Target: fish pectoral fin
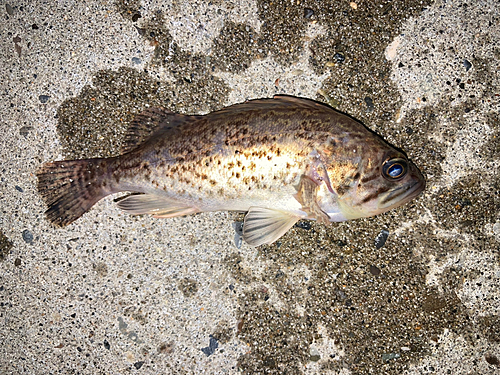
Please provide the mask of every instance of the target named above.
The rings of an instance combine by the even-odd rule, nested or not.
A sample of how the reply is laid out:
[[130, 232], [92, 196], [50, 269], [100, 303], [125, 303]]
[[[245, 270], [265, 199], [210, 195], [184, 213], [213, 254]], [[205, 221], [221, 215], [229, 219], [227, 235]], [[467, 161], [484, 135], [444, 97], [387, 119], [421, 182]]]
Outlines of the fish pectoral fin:
[[165, 218], [188, 215], [199, 212], [198, 208], [184, 204], [180, 202], [151, 194], [141, 194], [139, 195], [131, 195], [118, 202], [118, 207], [123, 210], [133, 215], [149, 214], [156, 218]]
[[302, 211], [309, 213], [307, 218], [311, 219], [315, 219], [319, 222], [325, 224], [330, 224], [330, 217], [322, 210], [318, 204], [316, 197], [317, 197], [317, 192], [319, 188], [319, 184], [311, 178], [305, 175], [303, 175], [297, 187], [297, 194], [294, 195], [295, 199], [302, 205]]
[[243, 230], [243, 238], [246, 243], [253, 246], [258, 246], [264, 244], [271, 244], [287, 232], [300, 218], [300, 217], [289, 212], [285, 211], [270, 209], [262, 207], [250, 207], [250, 208], [244, 219]]

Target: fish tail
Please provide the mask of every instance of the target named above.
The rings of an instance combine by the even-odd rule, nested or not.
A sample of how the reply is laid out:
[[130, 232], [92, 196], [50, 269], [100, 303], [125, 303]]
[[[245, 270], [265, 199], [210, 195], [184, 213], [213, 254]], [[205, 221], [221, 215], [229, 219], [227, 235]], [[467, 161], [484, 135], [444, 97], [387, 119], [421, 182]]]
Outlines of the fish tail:
[[55, 225], [62, 227], [71, 223], [80, 217], [92, 207], [97, 201], [114, 192], [109, 183], [108, 173], [110, 162], [113, 158], [108, 159], [92, 159], [50, 162], [41, 166], [36, 173], [38, 180], [38, 190], [49, 208], [45, 213], [48, 220]]

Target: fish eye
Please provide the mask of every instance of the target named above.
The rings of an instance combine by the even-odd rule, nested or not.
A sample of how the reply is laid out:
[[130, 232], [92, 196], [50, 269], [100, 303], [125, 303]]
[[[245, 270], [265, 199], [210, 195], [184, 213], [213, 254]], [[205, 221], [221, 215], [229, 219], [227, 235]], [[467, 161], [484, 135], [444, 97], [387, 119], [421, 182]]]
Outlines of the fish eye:
[[408, 165], [406, 160], [399, 158], [394, 158], [388, 160], [384, 162], [382, 170], [383, 176], [390, 180], [399, 180], [406, 175], [408, 169]]

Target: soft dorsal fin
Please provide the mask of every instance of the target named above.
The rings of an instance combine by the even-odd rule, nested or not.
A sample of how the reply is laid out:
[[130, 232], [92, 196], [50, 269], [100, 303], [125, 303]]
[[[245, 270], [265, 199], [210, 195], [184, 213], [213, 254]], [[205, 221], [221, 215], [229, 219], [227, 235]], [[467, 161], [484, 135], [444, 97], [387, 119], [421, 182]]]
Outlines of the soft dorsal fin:
[[162, 108], [153, 107], [148, 109], [137, 115], [131, 123], [125, 135], [121, 151], [123, 154], [136, 148], [146, 141], [155, 133], [159, 131], [168, 131], [173, 129], [184, 123], [198, 120], [202, 116], [192, 116], [174, 113]]
[[308, 109], [316, 111], [333, 111], [333, 109], [322, 103], [314, 101], [310, 99], [281, 95], [277, 95], [272, 98], [255, 99], [249, 100], [245, 102], [232, 105], [206, 115], [209, 118], [219, 118], [225, 116], [244, 113], [250, 111], [277, 110], [302, 109]]
[[294, 106], [305, 108], [309, 108], [318, 110], [328, 108], [326, 104], [309, 99], [285, 95], [275, 95], [272, 100], [278, 101], [282, 103], [287, 103]]

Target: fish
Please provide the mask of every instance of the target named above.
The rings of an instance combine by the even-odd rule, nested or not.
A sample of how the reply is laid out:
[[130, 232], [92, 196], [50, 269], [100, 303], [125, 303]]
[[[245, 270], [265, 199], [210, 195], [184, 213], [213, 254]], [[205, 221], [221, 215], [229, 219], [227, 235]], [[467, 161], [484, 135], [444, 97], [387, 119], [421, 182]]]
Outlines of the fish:
[[257, 99], [233, 105], [205, 115], [188, 115], [176, 113], [157, 107], [147, 109], [134, 119], [125, 135], [121, 154], [113, 157], [46, 162], [36, 171], [39, 193], [47, 205], [46, 218], [56, 226], [63, 227], [77, 220], [101, 199], [111, 194], [126, 192], [130, 194], [117, 202], [119, 208], [133, 215], [149, 214], [156, 218], [169, 218], [205, 212], [232, 211], [245, 213], [242, 230], [243, 241], [252, 246], [271, 244], [281, 237], [299, 220], [306, 219], [326, 224], [373, 216], [403, 205], [418, 196], [425, 188], [425, 177], [403, 152], [393, 147], [358, 121], [324, 104], [310, 99], [280, 95], [272, 98]]

